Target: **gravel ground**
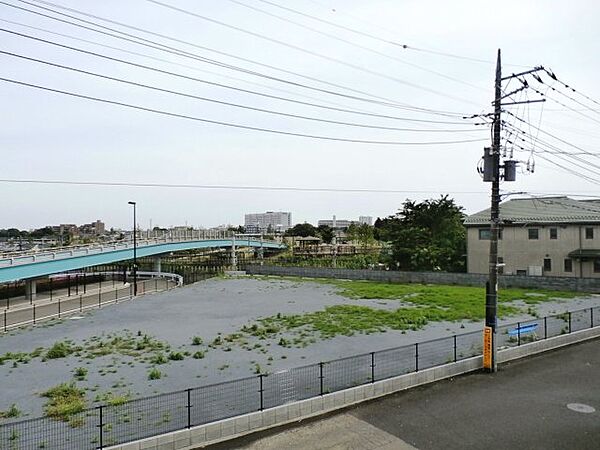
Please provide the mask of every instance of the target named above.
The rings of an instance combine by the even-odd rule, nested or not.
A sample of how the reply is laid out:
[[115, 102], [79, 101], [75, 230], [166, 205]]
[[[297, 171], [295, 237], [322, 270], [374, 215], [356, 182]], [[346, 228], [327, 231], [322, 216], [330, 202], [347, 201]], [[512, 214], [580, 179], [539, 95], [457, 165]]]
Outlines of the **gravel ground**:
[[[393, 300], [351, 300], [338, 295], [334, 286], [317, 282], [270, 279], [238, 278], [227, 279], [215, 278], [167, 292], [145, 296], [138, 300], [91, 311], [83, 315], [39, 325], [0, 336], [0, 355], [9, 352], [30, 352], [39, 347], [50, 347], [54, 342], [69, 339], [78, 344], [87, 339], [104, 334], [122, 334], [127, 330], [137, 335], [138, 330], [170, 344], [173, 349], [194, 352], [201, 348], [207, 352], [204, 359], [187, 358], [158, 366], [163, 374], [161, 379], [149, 381], [148, 374], [151, 364], [129, 356], [109, 355], [88, 360], [74, 356], [42, 362], [40, 357], [14, 367], [10, 361], [0, 366], [0, 380], [2, 387], [0, 410], [5, 410], [13, 403], [30, 418], [42, 415], [44, 400], [38, 394], [59, 383], [72, 380], [74, 367], [88, 368], [87, 379], [76, 384], [87, 389], [90, 401], [99, 393], [129, 393], [133, 398], [251, 376], [257, 362], [263, 371], [273, 372], [284, 369], [428, 340], [481, 329], [481, 322], [433, 323], [418, 331], [380, 333], [322, 340], [303, 348], [284, 348], [274, 340], [260, 341], [262, 347], [248, 351], [235, 344], [230, 351], [205, 347], [219, 334], [228, 335], [259, 318], [279, 313], [286, 314], [315, 311], [329, 305], [348, 304], [394, 309], [402, 304]], [[534, 306], [540, 316], [600, 305], [600, 296], [591, 296], [574, 299], [548, 302]], [[191, 345], [192, 336], [201, 336], [205, 344], [199, 347]], [[509, 318], [508, 323], [531, 318], [525, 315]]]

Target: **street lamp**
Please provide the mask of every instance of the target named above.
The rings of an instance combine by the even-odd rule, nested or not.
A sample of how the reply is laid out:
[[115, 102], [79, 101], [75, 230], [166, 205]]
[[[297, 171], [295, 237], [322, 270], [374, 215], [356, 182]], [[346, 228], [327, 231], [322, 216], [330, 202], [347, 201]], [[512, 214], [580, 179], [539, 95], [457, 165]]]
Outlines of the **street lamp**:
[[133, 206], [133, 242], [134, 246], [133, 267], [134, 291], [133, 290], [134, 297], [137, 296], [137, 243], [136, 234], [137, 236], [136, 227], [136, 202], [130, 201], [129, 200], [128, 204]]

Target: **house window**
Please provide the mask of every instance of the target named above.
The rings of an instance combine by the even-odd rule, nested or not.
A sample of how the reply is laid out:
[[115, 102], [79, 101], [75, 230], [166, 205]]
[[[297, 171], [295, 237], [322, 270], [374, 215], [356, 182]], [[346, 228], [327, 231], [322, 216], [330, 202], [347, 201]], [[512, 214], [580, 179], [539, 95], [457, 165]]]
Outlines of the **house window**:
[[527, 271], [522, 269], [517, 269], [516, 271], [516, 275], [521, 276], [525, 276], [527, 275]]
[[[478, 229], [479, 235], [479, 240], [490, 240], [491, 238], [491, 230], [488, 228]], [[502, 240], [502, 229], [498, 229], [498, 239]]]
[[552, 269], [552, 263], [550, 258], [544, 258], [543, 265], [544, 271], [546, 272], [550, 272]]
[[528, 236], [529, 240], [535, 240], [539, 239], [539, 229], [537, 228], [529, 228], [528, 231]]
[[585, 230], [585, 238], [588, 239], [593, 239], [594, 237], [594, 228], [592, 227], [586, 227]]
[[558, 238], [558, 229], [556, 228], [550, 228], [549, 231], [549, 235], [550, 239], [554, 240]]
[[491, 230], [489, 229], [479, 229], [479, 240], [490, 240], [491, 238]]
[[564, 272], [569, 272], [569, 273], [573, 271], [572, 260], [573, 259], [567, 258], [565, 259], [564, 260]]
[[600, 259], [596, 258], [598, 259], [594, 259], [594, 273], [600, 273]]

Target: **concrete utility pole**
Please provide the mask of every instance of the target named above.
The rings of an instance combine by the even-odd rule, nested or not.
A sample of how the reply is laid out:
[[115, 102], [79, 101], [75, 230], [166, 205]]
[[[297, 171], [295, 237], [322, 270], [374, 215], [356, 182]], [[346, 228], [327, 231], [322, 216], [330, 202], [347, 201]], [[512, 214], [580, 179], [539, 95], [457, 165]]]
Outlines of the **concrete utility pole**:
[[486, 315], [484, 333], [484, 368], [491, 372], [497, 371], [497, 348], [496, 344], [497, 322], [498, 270], [498, 242], [500, 222], [499, 212], [500, 196], [500, 142], [501, 120], [501, 101], [502, 97], [501, 84], [502, 80], [501, 69], [501, 52], [498, 48], [496, 72], [492, 150], [492, 182], [491, 205], [489, 269], [489, 279], [486, 291]]

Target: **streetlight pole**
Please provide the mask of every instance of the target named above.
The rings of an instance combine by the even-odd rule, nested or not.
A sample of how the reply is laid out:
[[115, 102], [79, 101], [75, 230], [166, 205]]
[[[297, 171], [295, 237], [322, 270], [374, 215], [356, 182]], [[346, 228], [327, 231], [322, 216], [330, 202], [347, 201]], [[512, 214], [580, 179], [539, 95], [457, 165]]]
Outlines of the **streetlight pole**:
[[136, 202], [130, 201], [129, 200], [128, 204], [133, 206], [133, 242], [134, 246], [133, 265], [133, 269], [134, 289], [133, 291], [134, 297], [137, 296], [137, 241], [136, 234], [137, 236], [136, 225]]

